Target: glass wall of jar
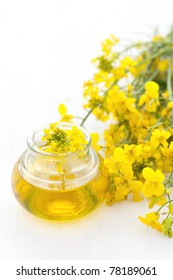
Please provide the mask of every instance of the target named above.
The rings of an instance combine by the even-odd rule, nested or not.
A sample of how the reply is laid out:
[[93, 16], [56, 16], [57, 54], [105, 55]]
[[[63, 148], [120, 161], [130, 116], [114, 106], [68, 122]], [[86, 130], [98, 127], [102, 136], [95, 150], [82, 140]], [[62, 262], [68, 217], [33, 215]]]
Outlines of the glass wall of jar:
[[[91, 142], [90, 137], [86, 130], [82, 127], [79, 127], [85, 135], [88, 144], [86, 144], [84, 150], [72, 152], [52, 153], [45, 152], [45, 151], [39, 148], [45, 144], [42, 140], [43, 131], [47, 126], [45, 125], [33, 131], [28, 138], [27, 143], [28, 148], [21, 156], [15, 165], [12, 174], [12, 185], [15, 196], [21, 205], [25, 207], [28, 211], [37, 216], [45, 219], [54, 220], [68, 220], [78, 218], [89, 213], [101, 204], [105, 199], [108, 189], [108, 174], [106, 169], [104, 166], [102, 157], [91, 147]], [[73, 124], [71, 123], [59, 123], [58, 125], [61, 129], [66, 130], [71, 128]]]

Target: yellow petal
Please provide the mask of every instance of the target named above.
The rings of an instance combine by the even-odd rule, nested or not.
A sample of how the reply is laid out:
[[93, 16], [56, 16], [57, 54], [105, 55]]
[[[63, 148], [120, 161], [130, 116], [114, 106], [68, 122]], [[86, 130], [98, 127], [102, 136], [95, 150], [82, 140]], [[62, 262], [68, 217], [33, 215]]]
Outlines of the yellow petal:
[[163, 134], [165, 139], [166, 139], [170, 138], [171, 134], [169, 131], [164, 131], [164, 133]]
[[155, 173], [153, 169], [148, 167], [145, 167], [142, 172], [143, 177], [147, 180], [153, 180], [154, 175]]
[[60, 104], [58, 108], [59, 113], [64, 117], [66, 115], [67, 111], [67, 109], [65, 105], [64, 104]]
[[153, 135], [152, 135], [150, 139], [150, 143], [152, 148], [157, 148], [158, 147], [160, 143], [158, 138]]
[[158, 92], [153, 91], [149, 91], [148, 93], [147, 91], [147, 96], [151, 99], [157, 99], [159, 96]]
[[119, 185], [118, 187], [117, 185], [117, 190], [118, 192], [124, 194], [122, 195], [127, 195], [129, 192], [129, 190], [127, 186], [125, 185]]
[[146, 216], [147, 219], [153, 222], [157, 221], [159, 219], [159, 215], [155, 212], [149, 212], [151, 213], [147, 213]]
[[157, 222], [156, 222], [152, 225], [152, 229], [153, 228], [161, 232], [163, 232], [163, 227], [161, 223]]
[[114, 160], [113, 157], [111, 157], [106, 159], [105, 158], [104, 163], [105, 165], [108, 169], [110, 173], [113, 173], [117, 171], [116, 165]]
[[145, 217], [140, 216], [138, 217], [140, 221], [144, 224], [148, 226], [150, 226], [150, 221], [145, 218]]
[[90, 134], [92, 146], [96, 151], [99, 151], [101, 148], [102, 147], [98, 144], [96, 143], [98, 142], [100, 137], [98, 133], [94, 133]]
[[157, 106], [156, 108], [156, 103], [154, 102], [150, 102], [152, 103], [148, 103], [146, 106], [146, 110], [149, 112], [156, 112]]
[[135, 148], [135, 156], [137, 157], [141, 154], [142, 150], [142, 145], [137, 145]]
[[125, 152], [122, 148], [118, 147], [114, 149], [114, 155], [115, 161], [121, 161], [119, 162], [124, 161], [125, 157]]
[[173, 141], [172, 140], [169, 147], [172, 151], [173, 149]]
[[149, 198], [153, 196], [155, 190], [153, 184], [151, 184], [147, 182], [143, 185], [142, 190], [142, 192], [145, 197]]
[[159, 182], [163, 182], [165, 178], [164, 174], [158, 169], [157, 169], [154, 175], [154, 179]]
[[133, 191], [132, 192], [132, 198], [134, 202], [139, 202], [143, 200], [142, 196], [137, 192]]
[[120, 165], [119, 169], [120, 171], [124, 176], [126, 180], [131, 181], [133, 178], [133, 172], [131, 164], [128, 162], [124, 162]]
[[160, 141], [164, 148], [167, 148], [168, 146], [168, 141], [167, 143], [166, 139], [163, 139]]
[[142, 95], [140, 98], [139, 103], [138, 101], [138, 106], [142, 106], [146, 101], [146, 95]]
[[169, 108], [173, 108], [173, 102], [171, 101], [172, 102], [168, 102], [167, 107]]
[[162, 131], [158, 129], [155, 129], [152, 133], [152, 135], [154, 135], [158, 137], [160, 137], [162, 135]]
[[159, 184], [155, 189], [154, 191], [154, 195], [159, 196], [163, 195], [164, 193], [164, 185], [163, 184]]
[[[166, 203], [167, 200], [166, 199], [164, 196], [158, 197], [159, 200], [156, 201], [156, 204], [161, 206]], [[172, 214], [173, 214], [173, 213], [172, 212]]]
[[92, 144], [94, 144], [98, 142], [100, 137], [98, 133], [91, 133], [90, 136], [91, 136]]
[[139, 193], [142, 189], [143, 183], [141, 181], [135, 180], [133, 182], [132, 180], [129, 184], [129, 187], [134, 191]]
[[151, 81], [148, 81], [145, 85], [145, 90], [148, 91], [156, 91], [156, 93], [159, 89], [159, 85], [155, 82]]

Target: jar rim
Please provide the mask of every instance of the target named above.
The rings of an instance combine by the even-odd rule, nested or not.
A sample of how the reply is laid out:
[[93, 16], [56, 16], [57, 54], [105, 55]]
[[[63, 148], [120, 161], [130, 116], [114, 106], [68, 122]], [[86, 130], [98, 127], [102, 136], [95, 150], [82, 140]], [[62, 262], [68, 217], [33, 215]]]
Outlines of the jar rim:
[[[77, 156], [80, 154], [85, 154], [89, 149], [91, 145], [91, 138], [88, 131], [87, 131], [85, 127], [72, 122], [58, 122], [56, 126], [62, 129], [64, 129], [73, 128], [71, 127], [75, 126], [81, 130], [84, 134], [86, 138], [87, 142], [85, 145], [83, 150], [78, 150], [74, 152], [63, 152], [53, 153], [44, 151], [40, 149], [39, 148], [38, 143], [36, 143], [36, 135], [38, 136], [39, 133], [43, 132], [43, 130], [49, 127], [50, 123], [47, 123], [40, 126], [31, 131], [27, 138], [27, 145], [30, 150], [35, 153], [41, 155], [49, 157], [68, 157]], [[41, 143], [41, 138], [40, 141]]]

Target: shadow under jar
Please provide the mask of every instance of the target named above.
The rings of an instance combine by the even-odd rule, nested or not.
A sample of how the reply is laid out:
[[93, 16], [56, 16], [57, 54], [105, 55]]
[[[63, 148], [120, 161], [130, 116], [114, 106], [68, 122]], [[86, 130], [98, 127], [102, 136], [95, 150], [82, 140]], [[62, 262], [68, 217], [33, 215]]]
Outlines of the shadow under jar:
[[[15, 195], [20, 204], [33, 214], [39, 217], [50, 220], [69, 220], [78, 218], [89, 213], [101, 204], [105, 199], [108, 189], [108, 174], [107, 170], [104, 166], [102, 158], [91, 146], [90, 136], [84, 128], [79, 127], [85, 135], [88, 143], [82, 151], [58, 153], [48, 153], [40, 149], [44, 144], [42, 140], [43, 130], [48, 126], [42, 126], [32, 132], [27, 141], [28, 148], [21, 156], [15, 165], [12, 174], [12, 184]], [[70, 123], [59, 123], [58, 127], [64, 130], [71, 129], [74, 124]]]

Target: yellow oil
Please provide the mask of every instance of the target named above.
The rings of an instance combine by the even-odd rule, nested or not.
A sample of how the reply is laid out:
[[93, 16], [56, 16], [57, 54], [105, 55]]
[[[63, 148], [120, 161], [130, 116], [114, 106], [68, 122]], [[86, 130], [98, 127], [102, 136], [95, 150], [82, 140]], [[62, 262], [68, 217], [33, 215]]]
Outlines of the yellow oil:
[[37, 216], [45, 219], [52, 220], [57, 220], [62, 221], [74, 219], [79, 218], [89, 213], [102, 203], [104, 200], [108, 190], [108, 174], [106, 169], [103, 164], [103, 160], [100, 158], [100, 165], [98, 173], [94, 179], [86, 184], [75, 188], [65, 190], [46, 189], [35, 186], [30, 184], [23, 179], [20, 174], [18, 170], [18, 162], [15, 166], [12, 175], [12, 184], [15, 195], [20, 204], [25, 207], [28, 211]]

